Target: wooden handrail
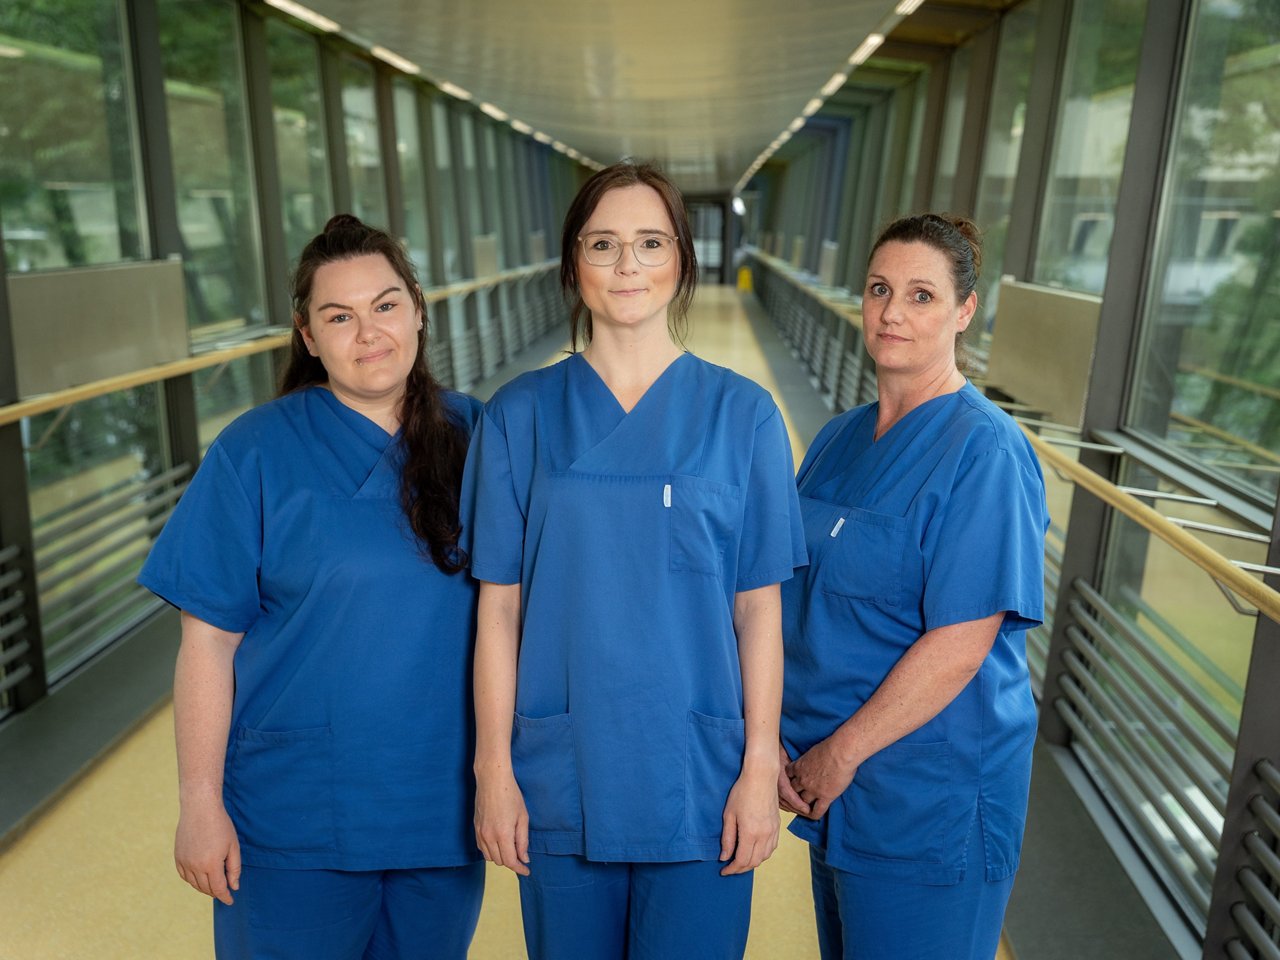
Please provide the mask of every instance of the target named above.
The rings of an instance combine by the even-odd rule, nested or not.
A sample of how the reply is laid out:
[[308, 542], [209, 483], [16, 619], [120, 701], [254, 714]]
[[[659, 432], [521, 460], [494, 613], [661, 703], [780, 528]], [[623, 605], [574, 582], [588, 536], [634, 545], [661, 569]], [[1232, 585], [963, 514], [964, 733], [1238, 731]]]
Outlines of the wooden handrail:
[[[145, 368], [42, 395], [0, 407], [0, 426], [100, 396], [168, 379], [244, 357], [289, 346], [291, 333], [279, 333], [232, 346]], [[439, 303], [456, 296], [463, 296], [507, 282], [537, 275], [558, 267], [559, 259], [554, 259], [480, 278], [424, 290], [424, 300], [429, 304]]]
[[1251, 603], [1272, 620], [1280, 622], [1280, 594], [1235, 565], [1197, 538], [1174, 524], [1158, 512], [1093, 471], [1067, 456], [1026, 427], [1021, 426], [1042, 462], [1140, 525], [1197, 565], [1222, 585]]

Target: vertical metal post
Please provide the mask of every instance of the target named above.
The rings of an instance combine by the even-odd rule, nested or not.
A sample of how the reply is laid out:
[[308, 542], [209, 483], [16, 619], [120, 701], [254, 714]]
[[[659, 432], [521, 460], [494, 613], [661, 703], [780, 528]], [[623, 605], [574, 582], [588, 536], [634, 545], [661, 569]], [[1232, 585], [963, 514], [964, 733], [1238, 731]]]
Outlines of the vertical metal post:
[[934, 61], [930, 67], [919, 157], [914, 187], [912, 208], [917, 211], [924, 210], [929, 203], [937, 173], [940, 145], [948, 94], [950, 68], [954, 52]]
[[319, 46], [320, 75], [324, 116], [325, 138], [329, 154], [333, 208], [335, 213], [351, 211], [353, 200], [346, 139], [344, 110], [342, 96], [341, 53], [332, 41], [326, 42], [322, 41]]
[[990, 113], [991, 98], [999, 47], [1003, 18], [970, 39], [972, 58], [965, 100], [964, 119], [950, 209], [968, 216], [974, 216], [982, 170]]
[[375, 109], [384, 178], [384, 186], [387, 203], [387, 222], [383, 227], [394, 236], [403, 238], [406, 234], [406, 220], [404, 206], [394, 100], [393, 80], [396, 72], [388, 65], [376, 63], [374, 73]]

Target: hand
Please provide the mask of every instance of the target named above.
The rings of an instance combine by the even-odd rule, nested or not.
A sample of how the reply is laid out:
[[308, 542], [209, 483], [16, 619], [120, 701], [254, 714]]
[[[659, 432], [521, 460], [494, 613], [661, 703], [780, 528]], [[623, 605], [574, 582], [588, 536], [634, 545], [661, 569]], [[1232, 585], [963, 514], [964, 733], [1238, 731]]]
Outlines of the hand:
[[786, 766], [785, 771], [793, 790], [808, 807], [808, 811], [795, 811], [808, 818], [816, 820], [825, 815], [831, 803], [844, 792], [853, 780], [859, 765], [838, 753], [832, 737], [818, 743], [795, 761]]
[[795, 790], [787, 773], [787, 768], [790, 763], [790, 758], [785, 749], [780, 742], [779, 747], [780, 761], [777, 790], [779, 807], [785, 811], [808, 817], [810, 812], [810, 805], [803, 800]]
[[528, 876], [530, 872], [528, 850], [529, 818], [522, 794], [511, 771], [508, 769], [501, 773], [477, 774], [477, 786], [474, 825], [477, 845], [485, 859], [510, 869], [519, 875]]
[[779, 820], [776, 804], [776, 774], [771, 764], [762, 764], [757, 768], [744, 768], [729, 795], [723, 814], [722, 847], [719, 859], [723, 862], [733, 858], [721, 872], [722, 877], [747, 872], [762, 864], [776, 849], [779, 835]]
[[241, 871], [241, 858], [238, 840], [234, 827], [220, 799], [182, 803], [175, 839], [174, 854], [177, 873], [195, 889], [228, 905], [234, 903], [231, 891], [238, 890]]

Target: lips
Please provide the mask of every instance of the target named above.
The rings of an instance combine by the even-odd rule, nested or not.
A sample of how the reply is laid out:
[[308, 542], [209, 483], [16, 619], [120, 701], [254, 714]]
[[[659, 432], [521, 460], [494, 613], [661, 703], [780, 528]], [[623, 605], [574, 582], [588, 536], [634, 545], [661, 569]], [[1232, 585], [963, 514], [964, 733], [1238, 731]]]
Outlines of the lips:
[[376, 362], [390, 356], [391, 350], [382, 350], [356, 358], [356, 364], [364, 364]]

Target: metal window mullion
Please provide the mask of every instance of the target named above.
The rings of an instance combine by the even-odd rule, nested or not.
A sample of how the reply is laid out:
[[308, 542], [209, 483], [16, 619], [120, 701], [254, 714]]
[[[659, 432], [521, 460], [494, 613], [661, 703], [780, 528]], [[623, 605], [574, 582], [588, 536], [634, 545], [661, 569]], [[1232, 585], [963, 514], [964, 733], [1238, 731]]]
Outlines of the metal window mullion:
[[[1191, 835], [1170, 812], [1152, 786], [1150, 777], [1146, 776], [1114, 731], [1108, 728], [1107, 719], [1089, 699], [1084, 688], [1073, 679], [1069, 677], [1062, 680], [1062, 687], [1068, 694], [1073, 705], [1082, 712], [1103, 741], [1111, 750], [1130, 779], [1136, 786], [1194, 862], [1208, 883], [1212, 883], [1215, 865], [1200, 849]], [[1169, 788], [1152, 765], [1150, 772], [1160, 779], [1161, 785]], [[1134, 808], [1135, 815], [1141, 817], [1141, 812]], [[1063, 656], [1069, 658], [1069, 652]]]
[[[1146, 726], [1151, 735], [1158, 741], [1168, 755], [1212, 803], [1220, 816], [1225, 815], [1226, 792], [1218, 785], [1210, 782], [1196, 764], [1188, 762], [1187, 751], [1178, 747], [1169, 735], [1158, 717], [1134, 695], [1117, 671], [1102, 658], [1089, 658], [1086, 664], [1083, 658], [1090, 652], [1083, 648], [1089, 643], [1081, 631], [1068, 626], [1067, 634], [1073, 641], [1076, 649], [1065, 651], [1064, 656], [1070, 656], [1080, 660], [1085, 667], [1099, 670], [1112, 684], [1116, 695]], [[1220, 842], [1220, 828], [1213, 828], [1213, 842]]]
[[[1110, 789], [1135, 813], [1134, 817], [1140, 830], [1145, 834], [1156, 857], [1162, 860], [1170, 876], [1180, 878], [1186, 877], [1185, 870], [1174, 858], [1164, 838], [1157, 832], [1153, 822], [1137, 813], [1141, 803], [1131, 787], [1125, 783], [1114, 763], [1101, 749], [1096, 739], [1066, 698], [1062, 697], [1054, 702], [1055, 709], [1073, 735], [1075, 743], [1089, 753], [1092, 759], [1108, 776]], [[1207, 912], [1209, 902], [1207, 894], [1194, 884], [1179, 884], [1201, 912]]]
[[[97, 502], [92, 509], [70, 520], [44, 530], [34, 538], [37, 547], [41, 548], [72, 531], [81, 529], [89, 523], [108, 515], [120, 507], [150, 493], [157, 488], [180, 478], [190, 472], [190, 464], [182, 463], [137, 486], [131, 486]], [[182, 485], [163, 492], [154, 500], [175, 499], [186, 487]]]
[[1260, 960], [1280, 960], [1280, 948], [1272, 941], [1261, 924], [1252, 914], [1244, 903], [1238, 902], [1230, 908], [1230, 914], [1238, 929], [1261, 954]]
[[[1101, 623], [1091, 616], [1079, 600], [1073, 599], [1069, 606], [1069, 611], [1091, 636], [1100, 641], [1105, 637], [1110, 649], [1125, 660], [1136, 679], [1142, 675], [1132, 658], [1125, 655], [1128, 649], [1135, 649], [1146, 663], [1188, 703], [1230, 750], [1235, 750], [1236, 734], [1223, 717], [1203, 695], [1192, 687], [1170, 666], [1155, 656], [1143, 636], [1123, 622], [1113, 609], [1098, 608], [1111, 615], [1105, 618], [1129, 641], [1129, 648], [1123, 648], [1107, 634]], [[1224, 779], [1229, 779], [1229, 763], [1224, 760], [1223, 773]], [[1168, 702], [1167, 696], [1153, 694], [1157, 699]]]
[[1214, 747], [1201, 730], [1197, 729], [1181, 712], [1175, 709], [1171, 700], [1147, 677], [1140, 671], [1127, 652], [1102, 627], [1099, 623], [1082, 611], [1072, 607], [1072, 611], [1076, 616], [1076, 623], [1068, 625], [1063, 635], [1072, 643], [1070, 632], [1073, 627], [1084, 632], [1110, 656], [1125, 663], [1130, 678], [1151, 700], [1165, 708], [1165, 713], [1184, 736], [1195, 744], [1199, 753], [1206, 758], [1217, 773], [1225, 780], [1230, 779], [1230, 756]]

